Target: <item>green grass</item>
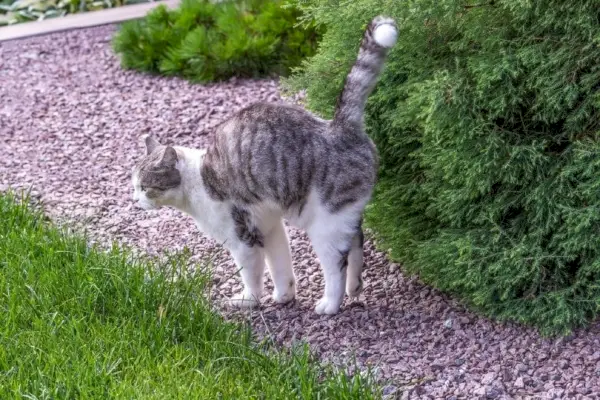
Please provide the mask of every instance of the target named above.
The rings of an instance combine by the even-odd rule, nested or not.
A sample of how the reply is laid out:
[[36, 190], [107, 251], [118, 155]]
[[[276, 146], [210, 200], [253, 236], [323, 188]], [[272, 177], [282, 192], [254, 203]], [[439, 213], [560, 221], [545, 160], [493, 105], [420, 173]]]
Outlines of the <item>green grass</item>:
[[129, 251], [114, 245], [109, 252], [90, 247], [85, 238], [67, 233], [45, 222], [42, 215], [12, 194], [0, 195], [0, 399], [297, 399], [371, 399], [380, 397], [379, 391], [365, 378], [356, 375], [352, 377], [315, 363], [305, 348], [285, 353], [254, 342], [247, 326], [223, 321], [211, 308], [206, 295], [210, 281], [207, 272], [188, 273], [186, 255], [172, 255], [159, 259], [138, 259]]

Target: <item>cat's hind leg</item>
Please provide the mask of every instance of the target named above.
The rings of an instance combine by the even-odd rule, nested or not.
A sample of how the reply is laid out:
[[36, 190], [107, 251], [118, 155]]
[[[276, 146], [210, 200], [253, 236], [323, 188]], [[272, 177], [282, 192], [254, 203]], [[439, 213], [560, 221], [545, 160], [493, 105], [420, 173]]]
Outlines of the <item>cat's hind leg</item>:
[[349, 227], [346, 218], [334, 218], [333, 220], [323, 221], [316, 226], [311, 228], [308, 233], [315, 251], [320, 262], [324, 277], [325, 283], [324, 295], [318, 302], [315, 308], [315, 312], [319, 314], [336, 314], [339, 310], [343, 300], [349, 259], [355, 234], [355, 230]]
[[267, 263], [274, 286], [273, 298], [276, 303], [286, 303], [294, 299], [296, 292], [295, 278], [292, 266], [292, 261], [288, 237], [282, 220], [279, 220], [265, 237], [265, 253]]
[[362, 273], [364, 262], [364, 254], [363, 250], [364, 242], [364, 236], [361, 225], [360, 223], [353, 239], [350, 251], [348, 257], [348, 268], [346, 282], [346, 294], [351, 298], [357, 298], [362, 291], [363, 285]]

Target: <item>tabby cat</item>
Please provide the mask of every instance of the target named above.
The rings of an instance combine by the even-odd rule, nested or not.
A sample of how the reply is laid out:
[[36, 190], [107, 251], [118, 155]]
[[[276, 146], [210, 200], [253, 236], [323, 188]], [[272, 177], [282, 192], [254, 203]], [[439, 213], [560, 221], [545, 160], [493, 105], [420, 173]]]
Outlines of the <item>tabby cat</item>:
[[282, 104], [256, 103], [238, 112], [217, 128], [213, 144], [205, 150], [159, 144], [153, 137], [145, 137], [146, 154], [133, 170], [134, 201], [145, 210], [171, 206], [193, 217], [199, 229], [228, 248], [240, 272], [244, 287], [243, 292], [229, 300], [236, 307], [249, 307], [257, 305], [262, 295], [264, 267], [268, 266], [274, 285], [273, 299], [280, 304], [294, 300], [296, 288], [289, 244], [283, 220], [306, 231], [322, 266], [325, 280], [324, 294], [314, 309], [319, 314], [336, 314], [339, 310], [345, 293], [354, 298], [362, 291], [363, 246], [362, 213], [371, 196], [376, 179], [378, 160], [376, 148], [365, 133], [363, 116], [365, 103], [375, 84], [389, 49], [396, 43], [397, 29], [394, 20], [380, 16], [372, 20], [365, 32], [356, 61], [346, 79], [332, 120], [323, 120], [299, 107]]

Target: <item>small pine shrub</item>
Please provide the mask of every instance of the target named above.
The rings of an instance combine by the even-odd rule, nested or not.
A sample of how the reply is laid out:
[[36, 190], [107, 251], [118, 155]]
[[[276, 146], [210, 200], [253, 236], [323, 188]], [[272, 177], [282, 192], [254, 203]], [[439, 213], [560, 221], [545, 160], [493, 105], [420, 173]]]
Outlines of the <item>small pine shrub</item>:
[[334, 0], [296, 0], [305, 15], [328, 27], [316, 56], [306, 62], [287, 83], [290, 90], [307, 89], [308, 107], [330, 117], [344, 77], [354, 60], [364, 25], [380, 12], [395, 17], [400, 28], [399, 41], [391, 53], [381, 80], [368, 104], [366, 125], [381, 154], [380, 180], [366, 218], [381, 244], [410, 271], [438, 288], [460, 295], [475, 307], [498, 318], [534, 324], [545, 333], [565, 333], [598, 317], [600, 306], [600, 18], [598, 1], [430, 0], [408, 1], [359, 0], [340, 8]]
[[299, 27], [297, 19], [301, 15], [297, 9], [284, 6], [281, 0], [247, 0], [214, 2], [210, 0], [183, 0], [179, 8], [170, 12], [163, 5], [151, 11], [145, 19], [128, 22], [122, 25], [113, 40], [113, 48], [121, 57], [121, 63], [124, 68], [168, 75], [178, 75], [197, 82], [215, 81], [234, 77], [257, 77], [271, 74], [286, 75], [292, 67], [299, 65], [302, 59], [314, 53], [320, 33], [310, 22]]

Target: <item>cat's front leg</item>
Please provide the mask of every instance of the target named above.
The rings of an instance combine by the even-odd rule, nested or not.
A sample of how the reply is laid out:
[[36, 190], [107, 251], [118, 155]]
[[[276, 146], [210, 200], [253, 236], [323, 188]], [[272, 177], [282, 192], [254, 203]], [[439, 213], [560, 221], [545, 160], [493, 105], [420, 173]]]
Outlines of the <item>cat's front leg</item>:
[[273, 298], [276, 303], [282, 304], [292, 301], [295, 297], [296, 293], [295, 276], [292, 267], [292, 260], [289, 245], [289, 241], [282, 220], [276, 222], [274, 226], [271, 230], [265, 237], [265, 251], [266, 259], [274, 286]]
[[262, 295], [264, 286], [263, 277], [265, 264], [264, 257], [264, 252], [262, 248], [257, 246], [249, 247], [242, 243], [229, 250], [235, 262], [236, 266], [240, 273], [244, 287], [242, 293], [233, 296], [229, 301], [230, 306], [237, 308], [252, 308], [258, 306]]

